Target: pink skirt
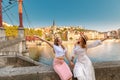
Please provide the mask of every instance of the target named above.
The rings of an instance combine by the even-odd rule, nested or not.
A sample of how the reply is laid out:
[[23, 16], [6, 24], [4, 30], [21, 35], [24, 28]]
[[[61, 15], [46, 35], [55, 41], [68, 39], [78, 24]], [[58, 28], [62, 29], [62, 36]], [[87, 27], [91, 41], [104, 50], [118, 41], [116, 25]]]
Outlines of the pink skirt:
[[72, 77], [72, 73], [70, 69], [64, 60], [60, 60], [55, 58], [53, 62], [53, 67], [55, 71], [59, 76], [61, 79], [62, 80], [67, 80], [71, 78]]

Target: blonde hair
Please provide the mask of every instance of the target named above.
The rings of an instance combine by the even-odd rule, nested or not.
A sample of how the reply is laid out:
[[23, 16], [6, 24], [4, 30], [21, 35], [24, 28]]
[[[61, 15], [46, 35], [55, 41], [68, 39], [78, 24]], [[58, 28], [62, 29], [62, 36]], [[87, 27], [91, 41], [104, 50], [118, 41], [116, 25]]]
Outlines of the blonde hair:
[[[56, 37], [54, 40], [54, 45], [59, 46], [58, 41], [59, 43], [59, 37]], [[64, 49], [66, 48], [62, 45], [60, 46]]]

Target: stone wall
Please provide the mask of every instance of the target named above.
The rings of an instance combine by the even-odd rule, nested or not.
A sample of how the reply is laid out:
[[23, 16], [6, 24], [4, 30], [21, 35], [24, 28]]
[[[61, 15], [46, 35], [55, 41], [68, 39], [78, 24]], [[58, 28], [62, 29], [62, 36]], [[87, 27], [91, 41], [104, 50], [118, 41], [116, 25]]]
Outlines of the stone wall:
[[28, 49], [27, 51], [26, 43], [25, 39], [20, 38], [16, 38], [12, 40], [10, 40], [0, 41], [0, 56], [4, 56], [13, 55], [18, 55], [16, 54], [20, 55], [24, 55], [28, 54]]
[[[54, 71], [51, 66], [41, 65], [43, 66], [39, 66], [25, 67], [20, 67], [9, 69], [0, 70], [0, 80], [60, 80], [58, 76]], [[96, 80], [120, 80], [120, 61], [112, 61], [112, 62], [96, 63], [94, 63], [95, 70]], [[76, 80], [75, 78], [72, 80]]]
[[103, 62], [99, 63], [96, 63], [94, 64], [95, 68], [96, 80], [120, 80], [120, 61], [110, 61], [112, 62], [107, 62], [101, 63]]
[[23, 59], [16, 57], [8, 57], [7, 59], [7, 63], [5, 64], [10, 65], [15, 65], [16, 67], [20, 67], [33, 66], [38, 66], [33, 63], [27, 61]]
[[[30, 58], [26, 56], [20, 56], [18, 55], [14, 56], [0, 56], [0, 63], [5, 65], [2, 67], [11, 65], [17, 67], [21, 67], [34, 66], [38, 66], [39, 65], [40, 67], [40, 63], [35, 61]], [[43, 64], [42, 63], [42, 65], [43, 65]]]

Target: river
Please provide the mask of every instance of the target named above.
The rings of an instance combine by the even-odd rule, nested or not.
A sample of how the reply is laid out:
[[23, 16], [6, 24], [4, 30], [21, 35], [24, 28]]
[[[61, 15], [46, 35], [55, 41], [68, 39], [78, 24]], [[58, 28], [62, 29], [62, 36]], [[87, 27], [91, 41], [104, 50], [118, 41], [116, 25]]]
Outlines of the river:
[[[107, 40], [103, 42], [102, 45], [98, 46], [94, 48], [88, 49], [87, 54], [92, 61], [93, 62], [100, 62], [111, 61], [115, 61], [120, 60], [120, 40]], [[38, 45], [30, 46], [29, 45], [29, 49], [30, 57], [38, 61], [48, 65], [51, 65], [53, 60], [54, 54], [52, 48], [48, 45], [44, 43], [41, 44], [43, 45], [36, 46]], [[69, 58], [71, 54], [72, 53], [73, 45], [75, 43], [71, 42], [63, 42], [64, 46], [68, 49]], [[88, 43], [94, 42], [92, 41], [88, 41]]]

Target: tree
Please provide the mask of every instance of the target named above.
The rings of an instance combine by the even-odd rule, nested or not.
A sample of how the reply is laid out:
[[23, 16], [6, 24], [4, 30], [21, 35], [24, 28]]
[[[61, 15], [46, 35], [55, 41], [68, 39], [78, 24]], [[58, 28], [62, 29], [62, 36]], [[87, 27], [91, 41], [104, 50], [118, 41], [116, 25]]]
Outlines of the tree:
[[25, 36], [29, 36], [27, 35], [31, 36], [38, 35], [38, 36], [42, 36], [43, 35], [43, 31], [41, 30], [35, 30], [31, 28], [29, 29], [30, 28], [25, 28]]
[[12, 26], [4, 26], [5, 30], [5, 32], [6, 36], [11, 37], [17, 37], [18, 35], [18, 26], [14, 26], [16, 25]]

